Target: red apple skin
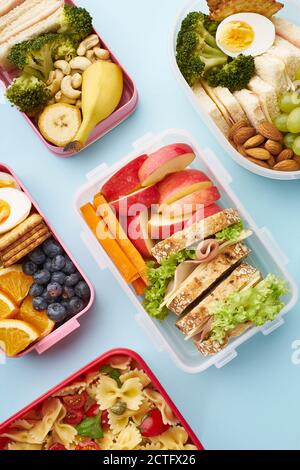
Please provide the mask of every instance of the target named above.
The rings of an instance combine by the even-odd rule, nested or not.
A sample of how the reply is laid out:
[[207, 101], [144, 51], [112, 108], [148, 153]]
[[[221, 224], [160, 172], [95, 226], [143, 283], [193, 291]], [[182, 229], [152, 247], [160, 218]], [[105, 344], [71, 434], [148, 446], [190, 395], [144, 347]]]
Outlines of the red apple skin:
[[223, 211], [221, 207], [216, 204], [211, 204], [211, 205], [204, 207], [203, 210], [198, 210], [200, 211], [195, 212], [185, 225], [185, 228], [187, 228], [194, 224]]
[[103, 195], [108, 202], [116, 200], [133, 192], [138, 190], [141, 187], [139, 177], [139, 171], [141, 167], [148, 158], [148, 155], [141, 155], [127, 164], [111, 177], [103, 186], [101, 191]]
[[[166, 146], [155, 152], [149, 155], [149, 159], [144, 162], [139, 171], [139, 177], [142, 186], [147, 186], [161, 181], [169, 174], [180, 171], [187, 167], [195, 158], [194, 150], [188, 145], [180, 143]], [[180, 160], [180, 163], [177, 161]]]
[[127, 233], [129, 238], [135, 247], [144, 258], [148, 259], [152, 257], [151, 251], [154, 246], [154, 241], [149, 237], [148, 230], [148, 211], [145, 211], [133, 217], [128, 217], [128, 222]]
[[208, 206], [214, 203], [222, 197], [216, 187], [210, 187], [191, 194], [169, 205], [163, 205], [157, 210], [165, 214], [170, 214], [170, 212], [173, 216], [178, 216], [182, 214], [191, 214], [199, 209], [199, 206]]
[[186, 225], [190, 218], [190, 216], [186, 216], [186, 218], [181, 218], [181, 217], [173, 219], [169, 218], [162, 219], [161, 217], [153, 217], [149, 222], [149, 232], [152, 239], [157, 240], [163, 240], [184, 229]]
[[129, 195], [119, 199], [110, 203], [111, 205], [119, 215], [124, 216], [136, 214], [148, 209], [153, 205], [158, 204], [159, 198], [159, 194], [156, 184], [142, 189]]
[[187, 194], [194, 191], [188, 189], [191, 188], [195, 185], [203, 183], [203, 188], [199, 187], [199, 190], [213, 185], [211, 181], [206, 174], [198, 170], [191, 169], [187, 169], [180, 172], [171, 174], [158, 184], [158, 188], [160, 195], [160, 204], [167, 203], [172, 199], [171, 202], [181, 198], [182, 196], [176, 197], [176, 195], [183, 191], [187, 191]]

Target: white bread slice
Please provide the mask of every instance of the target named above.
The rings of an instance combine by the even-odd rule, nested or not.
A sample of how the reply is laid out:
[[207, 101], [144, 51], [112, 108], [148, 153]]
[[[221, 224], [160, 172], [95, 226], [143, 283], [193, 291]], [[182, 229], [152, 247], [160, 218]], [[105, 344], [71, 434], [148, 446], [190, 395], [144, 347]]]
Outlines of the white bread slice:
[[[27, 5], [27, 10], [24, 9], [22, 14], [17, 16], [14, 21], [11, 18], [1, 32], [1, 23], [0, 26], [0, 44], [7, 42], [12, 37], [31, 27], [45, 19], [50, 16], [60, 8], [61, 8], [63, 4], [63, 0], [26, 0], [24, 3], [11, 12], [12, 15], [16, 10], [21, 9], [25, 5]], [[4, 19], [11, 14], [3, 16], [2, 19]]]
[[248, 86], [249, 90], [256, 94], [258, 97], [263, 111], [266, 116], [268, 121], [272, 123], [278, 114], [280, 114], [280, 109], [278, 103], [278, 98], [275, 89], [271, 85], [264, 81], [260, 77], [256, 76], [250, 80]]
[[205, 265], [201, 265], [184, 281], [180, 287], [169, 300], [167, 305], [168, 309], [177, 315], [181, 315], [191, 304], [206, 292], [231, 269], [239, 263], [251, 253], [251, 249], [242, 243], [238, 243], [229, 247], [223, 251], [213, 260]]
[[280, 94], [284, 92], [289, 88], [290, 84], [285, 65], [285, 63], [279, 58], [267, 53], [263, 54], [263, 55], [255, 57], [255, 61], [256, 73], [260, 78], [268, 83], [275, 88], [277, 94]]
[[12, 37], [5, 43], [0, 45], [0, 67], [7, 68], [11, 67], [8, 58], [10, 52], [13, 46], [23, 41], [32, 39], [37, 36], [49, 32], [57, 31], [60, 24], [59, 22], [61, 11], [60, 9], [53, 14], [44, 20], [22, 32]]
[[207, 94], [213, 101], [221, 113], [223, 117], [227, 123], [230, 128], [234, 123], [233, 118], [232, 120], [231, 116], [223, 102], [220, 100], [215, 92], [215, 89], [209, 86], [207, 82], [201, 80], [201, 84]]
[[19, 5], [25, 1], [23, 0], [0, 0], [0, 17], [6, 14]]
[[239, 291], [244, 287], [245, 287], [250, 280], [258, 271], [253, 267], [246, 263], [242, 263], [224, 280], [202, 301], [186, 315], [176, 322], [176, 326], [187, 336], [191, 337], [198, 333], [202, 326], [212, 314], [213, 309], [212, 308], [215, 302], [219, 302], [226, 299], [228, 297], [233, 293]]
[[247, 122], [247, 117], [243, 109], [238, 101], [230, 91], [228, 88], [222, 87], [217, 87], [212, 89], [216, 97], [223, 105], [226, 109], [230, 116], [232, 123], [235, 123], [242, 120], [246, 120]]
[[288, 41], [277, 35], [273, 46], [268, 50], [268, 54], [270, 54], [281, 59], [285, 63], [287, 75], [294, 81], [297, 70], [300, 68], [300, 50], [298, 48]]
[[193, 89], [199, 103], [200, 107], [204, 113], [208, 114], [210, 118], [214, 121], [217, 126], [227, 138], [230, 128], [230, 127], [224, 118], [222, 114], [216, 105], [213, 101], [207, 94], [199, 82]]
[[258, 99], [257, 95], [246, 89], [244, 89], [234, 93], [235, 98], [236, 98], [242, 107], [246, 114], [249, 121], [253, 127], [257, 128], [262, 122], [266, 121], [266, 117], [262, 109], [259, 98]]
[[187, 248], [215, 234], [232, 225], [240, 222], [241, 220], [237, 210], [233, 209], [225, 209], [225, 210], [194, 224], [187, 228], [156, 244], [152, 251], [154, 258], [160, 263], [165, 258], [169, 256], [170, 254], [178, 252]]
[[24, 0], [20, 5], [14, 8], [5, 15], [0, 17], [0, 32], [2, 32], [5, 28], [13, 23], [39, 4], [41, 0]]
[[272, 20], [275, 26], [276, 32], [277, 34], [291, 43], [297, 47], [300, 48], [300, 27], [297, 25], [288, 21], [288, 20], [278, 17], [273, 17]]

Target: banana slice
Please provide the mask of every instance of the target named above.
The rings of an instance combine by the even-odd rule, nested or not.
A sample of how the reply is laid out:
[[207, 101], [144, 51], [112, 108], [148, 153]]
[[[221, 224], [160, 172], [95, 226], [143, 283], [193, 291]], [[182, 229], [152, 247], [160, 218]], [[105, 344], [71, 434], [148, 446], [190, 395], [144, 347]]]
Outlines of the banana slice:
[[64, 103], [59, 103], [47, 106], [39, 117], [38, 126], [41, 133], [45, 139], [59, 147], [64, 147], [73, 140], [79, 129], [80, 128], [82, 119], [80, 110], [75, 106]]

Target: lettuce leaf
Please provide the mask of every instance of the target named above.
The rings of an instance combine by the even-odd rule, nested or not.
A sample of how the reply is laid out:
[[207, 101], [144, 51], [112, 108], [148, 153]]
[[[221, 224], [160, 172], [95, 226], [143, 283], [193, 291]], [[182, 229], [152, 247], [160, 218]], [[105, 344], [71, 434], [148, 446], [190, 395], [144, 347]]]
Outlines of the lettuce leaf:
[[238, 239], [242, 232], [243, 232], [244, 228], [243, 222], [242, 221], [238, 223], [237, 223], [226, 228], [215, 235], [216, 239], [222, 241], [229, 241]]
[[163, 303], [169, 282], [173, 279], [177, 266], [184, 261], [196, 259], [195, 251], [189, 250], [183, 250], [179, 252], [171, 254], [168, 258], [164, 259], [159, 267], [153, 262], [148, 262], [148, 273], [149, 285], [145, 293], [144, 305], [145, 309], [149, 315], [163, 321], [167, 316], [169, 312], [166, 306], [161, 308], [161, 304]]
[[240, 292], [235, 293], [230, 296], [224, 301], [215, 304], [213, 311], [214, 319], [210, 336], [210, 339], [217, 341], [222, 344], [226, 338], [227, 334], [232, 330], [239, 325], [249, 321], [260, 327], [269, 321], [273, 321], [283, 308], [285, 304], [279, 299], [283, 296], [288, 293], [286, 282], [278, 278], [274, 274], [270, 274], [256, 286]]

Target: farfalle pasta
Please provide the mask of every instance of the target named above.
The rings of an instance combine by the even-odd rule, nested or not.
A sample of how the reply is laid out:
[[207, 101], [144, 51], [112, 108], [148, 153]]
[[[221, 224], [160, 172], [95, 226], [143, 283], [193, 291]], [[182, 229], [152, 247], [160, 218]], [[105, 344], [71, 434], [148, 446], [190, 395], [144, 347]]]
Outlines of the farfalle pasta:
[[2, 446], [5, 450], [147, 450], [195, 450], [196, 448], [189, 440], [189, 436], [183, 427], [178, 424], [178, 419], [174, 414], [147, 374], [129, 357], [117, 355], [114, 359], [110, 359], [97, 370], [93, 369], [73, 383], [60, 390], [45, 400], [41, 406], [37, 406], [17, 419], [0, 435]]

